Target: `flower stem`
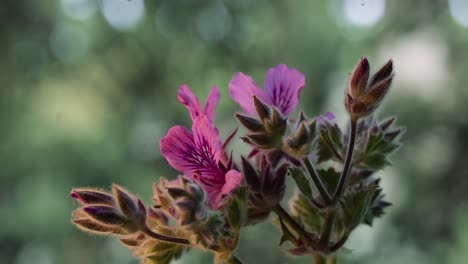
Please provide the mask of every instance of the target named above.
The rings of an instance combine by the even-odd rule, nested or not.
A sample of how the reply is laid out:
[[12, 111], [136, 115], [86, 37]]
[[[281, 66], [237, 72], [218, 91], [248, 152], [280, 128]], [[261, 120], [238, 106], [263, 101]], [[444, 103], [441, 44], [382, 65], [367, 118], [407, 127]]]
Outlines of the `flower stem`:
[[182, 238], [172, 237], [159, 234], [154, 232], [147, 227], [145, 225], [141, 231], [147, 235], [157, 240], [162, 241], [169, 243], [182, 245], [187, 246], [191, 245], [190, 244], [189, 240]]
[[311, 244], [315, 242], [308, 236], [306, 231], [294, 220], [284, 208], [282, 208], [280, 204], [277, 204], [273, 210], [278, 216], [282, 218], [282, 220], [290, 226], [307, 244]]
[[346, 157], [343, 169], [339, 179], [338, 186], [332, 200], [332, 204], [336, 203], [343, 193], [346, 186], [348, 182], [350, 173], [351, 171], [353, 156], [354, 149], [355, 145], [357, 130], [357, 126], [358, 118], [354, 117], [351, 117], [350, 124], [350, 135]]
[[327, 205], [331, 203], [333, 201], [332, 200], [319, 176], [312, 163], [308, 157], [305, 157], [302, 161], [302, 162], [304, 166], [307, 170], [318, 190], [321, 196]]
[[229, 264], [243, 264], [243, 263], [239, 258], [234, 255], [231, 255], [229, 259], [226, 262]]
[[326, 258], [323, 256], [319, 254], [315, 254], [314, 256], [314, 260], [315, 264], [326, 264]]
[[319, 239], [319, 244], [324, 247], [328, 247], [330, 239], [331, 234], [333, 230], [333, 226], [335, 221], [335, 212], [332, 210], [328, 210], [325, 217], [322, 227], [321, 226], [321, 231]]
[[337, 264], [337, 257], [335, 256], [329, 256], [327, 260], [327, 264]]

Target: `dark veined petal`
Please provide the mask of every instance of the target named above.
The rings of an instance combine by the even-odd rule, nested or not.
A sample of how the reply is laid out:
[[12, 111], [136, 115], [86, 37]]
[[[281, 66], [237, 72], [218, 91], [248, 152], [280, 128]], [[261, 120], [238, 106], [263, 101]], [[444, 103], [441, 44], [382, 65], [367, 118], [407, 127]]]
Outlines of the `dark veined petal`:
[[279, 109], [283, 115], [288, 116], [293, 112], [299, 103], [300, 97], [299, 99], [300, 93], [304, 87], [305, 83], [305, 78], [303, 74], [295, 69], [289, 68], [285, 64], [281, 64], [276, 67], [269, 69], [266, 75], [265, 82], [265, 93], [270, 100], [273, 106]]
[[244, 73], [239, 72], [235, 74], [229, 84], [229, 89], [232, 99], [240, 105], [244, 112], [251, 115], [255, 115], [255, 108], [253, 102], [253, 96], [256, 96], [266, 104], [271, 105], [271, 102], [263, 90], [262, 90], [257, 86], [252, 78]]

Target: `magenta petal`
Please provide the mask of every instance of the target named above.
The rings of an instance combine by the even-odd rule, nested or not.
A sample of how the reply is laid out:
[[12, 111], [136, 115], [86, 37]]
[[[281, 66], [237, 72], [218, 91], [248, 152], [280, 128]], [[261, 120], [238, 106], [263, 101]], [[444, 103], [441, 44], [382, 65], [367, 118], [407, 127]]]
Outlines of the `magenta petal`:
[[199, 159], [203, 160], [202, 164], [212, 165], [216, 167], [219, 160], [222, 154], [222, 144], [219, 137], [219, 131], [211, 121], [205, 116], [204, 116], [194, 120], [192, 129], [194, 137], [195, 146], [199, 155]]
[[242, 180], [242, 176], [240, 172], [236, 170], [231, 170], [227, 172], [225, 176], [225, 183], [221, 191], [222, 195], [226, 195], [230, 194], [232, 190], [236, 189], [241, 184]]
[[213, 86], [207, 99], [205, 106], [205, 110], [204, 112], [207, 117], [211, 120], [213, 120], [215, 115], [215, 109], [219, 102], [220, 98], [220, 93], [217, 87], [218, 86]]
[[203, 111], [202, 107], [199, 100], [193, 93], [187, 85], [183, 85], [179, 87], [178, 97], [179, 101], [187, 107], [190, 113], [192, 120], [197, 118], [202, 115]]
[[190, 177], [193, 173], [196, 168], [194, 168], [192, 159], [193, 155], [193, 151], [195, 148], [195, 144], [192, 132], [182, 126], [174, 126], [169, 130], [167, 135], [160, 140], [160, 148], [162, 155], [166, 158], [168, 162], [172, 167]]
[[270, 68], [266, 74], [265, 83], [265, 91], [274, 106], [276, 107], [286, 116], [290, 115], [295, 109], [299, 103], [299, 95], [305, 84], [305, 78], [303, 74], [295, 69], [289, 68], [285, 64], [281, 64], [274, 68]]
[[255, 114], [255, 110], [252, 97], [255, 95], [266, 104], [271, 104], [270, 100], [266, 96], [263, 90], [259, 89], [251, 77], [240, 72], [235, 74], [229, 84], [229, 88], [230, 94], [234, 101], [235, 101], [240, 105], [244, 112], [253, 115]]

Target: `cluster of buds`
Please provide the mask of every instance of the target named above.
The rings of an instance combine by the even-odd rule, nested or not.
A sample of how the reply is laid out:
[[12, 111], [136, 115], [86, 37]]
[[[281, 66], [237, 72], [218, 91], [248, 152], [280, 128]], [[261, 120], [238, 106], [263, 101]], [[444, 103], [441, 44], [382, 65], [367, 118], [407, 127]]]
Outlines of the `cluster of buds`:
[[[398, 149], [400, 136], [405, 129], [394, 126], [396, 118], [390, 118], [380, 121], [371, 115], [385, 96], [393, 79], [392, 60], [370, 77], [368, 60], [363, 58], [352, 73], [346, 91], [345, 106], [349, 114], [349, 125], [345, 133], [336, 122], [333, 113], [310, 118], [301, 111], [296, 119], [289, 118], [298, 105], [300, 93], [305, 85], [305, 76], [298, 71], [281, 64], [267, 71], [264, 90], [258, 87], [252, 78], [242, 73], [236, 73], [229, 86], [231, 97], [242, 107], [243, 113], [236, 113], [236, 117], [247, 133], [242, 138], [250, 147], [249, 154], [236, 159], [227, 149], [235, 133], [223, 142], [214, 122], [215, 110], [221, 96], [216, 86], [211, 88], [205, 107], [186, 85], [180, 87], [178, 99], [189, 111], [193, 127], [173, 126], [161, 141], [161, 152], [171, 166], [182, 174], [176, 179], [171, 181], [161, 178], [160, 183], [154, 185], [153, 206], [145, 206], [141, 199], [115, 184], [111, 193], [90, 189], [73, 189], [71, 194], [82, 206], [73, 213], [73, 223], [81, 229], [93, 233], [116, 236], [146, 264], [168, 264], [193, 247], [214, 253], [216, 263], [243, 263], [233, 254], [239, 241], [240, 231], [244, 226], [258, 224], [268, 219], [272, 212], [278, 215], [275, 222], [282, 232], [280, 244], [287, 253], [293, 255], [313, 255], [317, 263], [335, 263], [338, 250], [343, 247], [352, 231], [361, 224], [371, 225], [376, 218], [381, 217], [390, 203], [386, 201], [375, 172], [390, 164], [388, 157]], [[289, 201], [289, 210], [283, 208], [287, 176], [296, 184], [295, 193]]]
[[250, 133], [243, 137], [243, 140], [259, 149], [268, 149], [266, 150], [281, 148], [282, 140], [287, 128], [287, 124], [286, 120], [276, 108], [272, 108], [268, 106], [254, 95], [253, 99], [256, 112], [258, 116], [258, 119], [240, 113], [236, 113], [236, 117], [244, 127], [248, 129]]
[[75, 199], [84, 206], [74, 211], [73, 216], [73, 223], [84, 230], [99, 234], [108, 234], [125, 235], [132, 234], [140, 230], [144, 229], [146, 218], [146, 208], [140, 199], [132, 195], [120, 186], [114, 185], [112, 188], [112, 194], [92, 189], [76, 189], [72, 190], [71, 197]]
[[276, 169], [272, 167], [265, 155], [260, 160], [260, 169], [256, 170], [252, 164], [242, 156], [242, 165], [244, 176], [249, 188], [248, 211], [248, 224], [254, 224], [260, 222], [266, 219], [274, 208], [277, 206], [284, 196], [286, 186], [285, 182], [288, 171], [289, 164], [283, 164]]
[[376, 73], [370, 77], [370, 66], [368, 60], [364, 56], [358, 64], [351, 75], [345, 100], [345, 105], [348, 112], [355, 117], [363, 117], [369, 115], [377, 108], [389, 89], [393, 79], [393, 63], [391, 59], [380, 69]]

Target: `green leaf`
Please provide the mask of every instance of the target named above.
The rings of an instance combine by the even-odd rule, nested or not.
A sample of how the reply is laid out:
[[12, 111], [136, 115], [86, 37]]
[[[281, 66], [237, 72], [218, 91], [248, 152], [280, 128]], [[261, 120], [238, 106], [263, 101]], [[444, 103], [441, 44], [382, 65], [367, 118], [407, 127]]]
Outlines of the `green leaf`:
[[318, 170], [318, 173], [328, 192], [328, 193], [333, 194], [335, 191], [337, 187], [339, 181], [340, 173], [336, 171], [332, 168], [326, 169], [328, 170], [322, 169]]
[[155, 240], [149, 239], [142, 244], [139, 249], [136, 250], [135, 255], [143, 258], [143, 263], [148, 264], [170, 264], [172, 260], [176, 260], [180, 258], [184, 250], [189, 248], [184, 246], [176, 244], [168, 243]]
[[233, 193], [229, 202], [226, 213], [229, 223], [237, 232], [242, 225], [246, 223], [247, 217], [247, 209], [248, 187], [240, 187]]
[[298, 188], [301, 192], [303, 194], [310, 199], [313, 199], [312, 190], [309, 181], [305, 176], [302, 169], [295, 167], [296, 168], [291, 168], [290, 167], [289, 172], [294, 180]]
[[384, 196], [385, 195], [381, 194], [382, 190], [381, 188], [377, 188], [372, 197], [369, 210], [368, 209], [364, 218], [364, 223], [370, 226], [372, 226], [374, 219], [377, 218], [381, 217], [385, 212], [384, 213], [385, 208], [386, 208], [392, 205], [388, 202], [384, 200]]
[[295, 192], [297, 193], [292, 197], [290, 204], [290, 208], [293, 216], [309, 229], [311, 231], [319, 231], [321, 227], [321, 220], [323, 216], [321, 210], [311, 203], [311, 201], [303, 194], [299, 192]]
[[343, 147], [342, 134], [341, 130], [336, 123], [332, 123], [328, 121], [325, 121], [319, 125], [318, 141], [316, 147], [316, 154], [318, 157], [318, 162], [320, 163], [331, 159], [340, 160], [342, 157], [339, 156]]
[[391, 164], [387, 157], [400, 147], [399, 139], [396, 135], [400, 134], [405, 130], [401, 128], [392, 129], [390, 132], [386, 126], [384, 131], [380, 126], [375, 126], [363, 132], [359, 143], [357, 152], [354, 158], [355, 166], [358, 167], [376, 170], [381, 169]]
[[364, 186], [362, 185], [358, 187], [347, 192], [340, 201], [340, 206], [342, 210], [342, 221], [345, 226], [348, 230], [352, 230], [355, 228], [363, 221], [366, 214], [370, 207], [373, 196], [377, 188], [376, 184], [369, 184], [371, 185]]

